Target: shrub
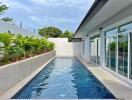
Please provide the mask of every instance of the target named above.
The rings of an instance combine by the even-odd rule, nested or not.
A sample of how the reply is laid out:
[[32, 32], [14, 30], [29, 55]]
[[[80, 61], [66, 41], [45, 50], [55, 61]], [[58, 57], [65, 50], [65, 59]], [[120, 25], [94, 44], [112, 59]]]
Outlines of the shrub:
[[0, 43], [1, 41], [4, 45], [4, 61], [7, 62], [8, 62], [8, 55], [9, 57], [8, 51], [10, 47], [13, 42], [14, 38], [12, 37], [15, 35], [8, 33], [1, 33], [0, 36]]
[[49, 42], [48, 45], [48, 49], [49, 51], [53, 50], [55, 45], [54, 44], [53, 42]]
[[11, 61], [17, 61], [21, 59], [23, 56], [24, 58], [25, 52], [25, 50], [19, 47], [10, 47], [9, 52], [8, 50], [9, 55], [9, 59], [11, 59]]
[[40, 38], [32, 37], [25, 36], [18, 34], [20, 35], [15, 35], [8, 33], [1, 33], [0, 36], [0, 43], [1, 41], [4, 45], [4, 61], [8, 63], [10, 59], [12, 61], [17, 61], [25, 57], [26, 58], [40, 54], [51, 51], [54, 49], [54, 43], [50, 42], [45, 38], [41, 38], [40, 40]]

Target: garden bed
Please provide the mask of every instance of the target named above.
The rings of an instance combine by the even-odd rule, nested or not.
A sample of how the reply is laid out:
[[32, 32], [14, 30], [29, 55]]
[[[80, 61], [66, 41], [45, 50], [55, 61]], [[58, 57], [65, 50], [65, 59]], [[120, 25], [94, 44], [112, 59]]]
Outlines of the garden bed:
[[44, 64], [51, 59], [55, 57], [55, 51], [53, 51], [43, 54], [33, 57], [29, 58], [25, 60], [20, 61], [13, 63], [5, 65], [0, 67], [0, 91], [4, 91], [4, 92], [8, 90], [18, 83], [24, 79], [29, 75], [39, 68]]
[[3, 65], [22, 60], [32, 57], [36, 56], [37, 55], [43, 54], [47, 52], [53, 51], [54, 49], [54, 43], [53, 43], [49, 41], [45, 38], [30, 37], [21, 35], [19, 34], [15, 35], [10, 33], [1, 33], [0, 36], [0, 66]]

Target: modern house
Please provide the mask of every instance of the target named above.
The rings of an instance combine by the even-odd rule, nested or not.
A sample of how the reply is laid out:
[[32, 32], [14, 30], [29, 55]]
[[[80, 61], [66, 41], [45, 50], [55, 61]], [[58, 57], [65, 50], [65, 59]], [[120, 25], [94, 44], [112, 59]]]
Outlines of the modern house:
[[[48, 41], [44, 39], [37, 39], [38, 36], [34, 35], [35, 39], [31, 38], [23, 39], [20, 38], [20, 44], [19, 42], [19, 38], [15, 37], [15, 41], [19, 43], [13, 42], [11, 37], [10, 43], [6, 43], [1, 41], [1, 58], [7, 58], [0, 61], [6, 61], [8, 57], [6, 55], [18, 53], [10, 57], [11, 58], [17, 57], [8, 61], [8, 62], [0, 65], [0, 100], [17, 99], [91, 99], [97, 99], [104, 100], [108, 99], [113, 100], [117, 99], [120, 100], [132, 100], [132, 36], [132, 0], [95, 0], [95, 1], [83, 20], [76, 31], [73, 38], [72, 42], [68, 42], [68, 38], [48, 38]], [[9, 31], [16, 34], [20, 32], [24, 35], [31, 36], [33, 35], [29, 33], [28, 35], [29, 31], [23, 29], [7, 23], [0, 22], [0, 32], [7, 32]], [[14, 46], [10, 45], [11, 51], [6, 45], [4, 48], [4, 44], [15, 44]], [[3, 40], [8, 40], [7, 38]], [[55, 43], [55, 48], [53, 47]], [[74, 57], [78, 57], [77, 59]]]
[[95, 1], [91, 8], [83, 20], [75, 33], [74, 37], [75, 39], [82, 38], [82, 51], [81, 56], [88, 61], [90, 61], [95, 64], [101, 67], [102, 67], [110, 72], [114, 75], [118, 76], [120, 78], [125, 80], [129, 82], [132, 82], [132, 0], [95, 0]]

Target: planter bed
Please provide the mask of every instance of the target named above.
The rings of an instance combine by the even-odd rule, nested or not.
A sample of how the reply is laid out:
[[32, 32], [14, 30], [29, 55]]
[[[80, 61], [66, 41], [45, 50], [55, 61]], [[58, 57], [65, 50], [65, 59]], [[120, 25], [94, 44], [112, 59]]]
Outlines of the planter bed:
[[56, 57], [55, 56], [55, 51], [53, 51], [43, 54], [33, 57], [23, 60], [16, 62], [6, 65], [0, 67], [0, 94], [1, 94], [8, 90], [24, 79], [29, 75], [32, 73], [48, 61], [52, 58]]

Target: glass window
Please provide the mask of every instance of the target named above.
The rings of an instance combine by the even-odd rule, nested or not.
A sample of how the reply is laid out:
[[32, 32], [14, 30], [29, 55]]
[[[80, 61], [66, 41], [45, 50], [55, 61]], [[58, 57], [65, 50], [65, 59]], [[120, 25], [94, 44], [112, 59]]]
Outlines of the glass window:
[[97, 64], [100, 64], [100, 35], [96, 35], [90, 38], [90, 57], [91, 61], [92, 61]]
[[126, 76], [127, 76], [128, 70], [127, 72], [128, 68], [128, 34], [122, 34], [118, 36], [118, 72], [123, 75]]
[[132, 22], [129, 23], [124, 25], [123, 25], [119, 27], [119, 32], [123, 32], [127, 31], [132, 30]]
[[130, 79], [132, 79], [132, 32], [130, 35]]
[[112, 36], [118, 33], [118, 29], [116, 28], [113, 29], [108, 31], [107, 31], [105, 35], [106, 35], [106, 37]]
[[117, 50], [116, 52], [117, 44], [117, 37], [115, 36], [111, 36], [113, 37], [107, 37], [106, 40], [106, 66], [111, 69], [115, 71], [116, 69], [116, 54]]
[[[106, 41], [105, 46], [105, 53], [106, 67], [107, 67], [115, 71], [116, 71], [116, 65], [117, 65], [118, 71], [120, 74], [127, 77], [128, 73], [128, 41], [129, 43], [128, 38], [128, 33], [117, 34], [120, 32], [122, 32], [132, 30], [132, 22], [131, 22], [127, 24], [125, 24], [119, 27], [119, 29], [117, 28], [110, 30], [105, 33], [106, 37], [105, 38]], [[130, 39], [130, 46], [131, 44], [130, 49], [131, 49], [130, 52], [131, 52], [130, 57], [130, 75], [129, 75], [132, 80], [132, 34], [131, 32]], [[118, 29], [119, 31], [116, 30]], [[118, 61], [118, 66], [117, 63]], [[117, 40], [118, 38], [118, 42]], [[118, 44], [118, 48], [117, 46]], [[117, 55], [118, 52], [118, 56]], [[118, 57], [118, 59], [116, 58]]]
[[94, 48], [94, 44], [93, 40], [90, 40], [90, 60], [93, 61], [93, 56]]
[[110, 68], [109, 67], [109, 63], [110, 55], [109, 46], [110, 38], [108, 37], [107, 36], [105, 44], [106, 46], [105, 45], [106, 49], [105, 47], [106, 59], [106, 67]]

